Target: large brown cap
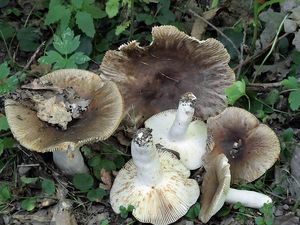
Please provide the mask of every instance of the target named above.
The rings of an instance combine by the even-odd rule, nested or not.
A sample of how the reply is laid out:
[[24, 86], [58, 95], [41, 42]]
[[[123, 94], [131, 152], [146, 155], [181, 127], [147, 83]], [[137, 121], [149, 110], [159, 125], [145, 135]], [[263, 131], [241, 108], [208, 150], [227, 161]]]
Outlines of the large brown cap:
[[230, 186], [231, 175], [230, 174], [230, 165], [228, 164], [228, 160], [224, 154], [220, 154], [210, 158], [210, 164], [205, 168], [206, 172], [204, 176], [202, 186], [201, 205], [201, 209], [200, 213], [199, 218], [202, 222], [207, 223], [213, 215], [217, 213], [222, 207], [225, 201], [227, 193], [228, 193]]
[[67, 149], [69, 147], [78, 147], [84, 144], [106, 139], [113, 133], [118, 126], [121, 120], [123, 112], [123, 102], [122, 97], [116, 85], [112, 82], [103, 82], [98, 75], [87, 71], [75, 69], [56, 70], [40, 78], [43, 81], [49, 81], [55, 86], [62, 88], [72, 87], [78, 95], [82, 98], [91, 100], [87, 110], [82, 114], [82, 118], [76, 120], [69, 125], [67, 130], [62, 130], [48, 124], [37, 117], [37, 112], [32, 110], [16, 101], [9, 99], [5, 100], [5, 110], [9, 125], [14, 136], [21, 144], [28, 149], [40, 152], [44, 152]]
[[152, 115], [167, 109], [176, 108], [176, 103], [173, 99], [179, 99], [181, 95], [189, 91], [194, 93], [197, 98], [196, 109], [196, 115], [205, 120], [209, 117], [221, 112], [226, 107], [226, 98], [224, 93], [224, 89], [230, 86], [233, 82], [235, 78], [233, 70], [228, 65], [230, 58], [225, 48], [219, 41], [210, 38], [204, 41], [200, 41], [189, 36], [172, 26], [159, 26], [152, 29], [153, 42], [149, 46], [141, 47], [137, 41], [130, 42], [126, 45], [122, 45], [117, 51], [108, 51], [104, 57], [101, 66], [102, 77], [117, 82], [127, 107], [127, 111], [133, 107], [135, 115], [143, 121]]
[[[266, 125], [260, 124], [258, 120], [254, 115], [243, 109], [234, 107], [229, 107], [216, 117], [209, 118], [207, 122], [208, 130], [212, 136], [214, 143], [213, 149], [209, 154], [215, 155], [217, 154], [224, 153], [229, 160], [232, 179], [232, 183], [245, 182], [251, 182], [262, 175], [275, 163], [279, 156], [280, 150], [280, 143], [274, 131]], [[210, 162], [207, 160], [203, 160], [205, 161]]]

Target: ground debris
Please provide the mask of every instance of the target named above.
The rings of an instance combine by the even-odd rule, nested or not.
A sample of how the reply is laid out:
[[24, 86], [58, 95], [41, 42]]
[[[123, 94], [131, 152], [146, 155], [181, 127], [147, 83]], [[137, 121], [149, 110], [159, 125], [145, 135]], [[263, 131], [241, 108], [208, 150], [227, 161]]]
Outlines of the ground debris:
[[80, 118], [83, 112], [87, 110], [90, 100], [84, 99], [79, 96], [72, 87], [62, 88], [55, 86], [49, 82], [40, 81], [39, 79], [35, 79], [34, 81], [29, 84], [24, 85], [19, 89], [9, 95], [8, 97], [14, 100], [19, 102], [29, 108], [37, 112], [37, 115], [41, 120], [53, 125], [57, 125], [64, 130], [66, 130], [68, 123], [75, 119]]
[[53, 216], [51, 220], [51, 224], [56, 225], [63, 225], [61, 224], [68, 225], [78, 225], [74, 216], [71, 212], [71, 203], [66, 200], [61, 200], [54, 209], [53, 212]]

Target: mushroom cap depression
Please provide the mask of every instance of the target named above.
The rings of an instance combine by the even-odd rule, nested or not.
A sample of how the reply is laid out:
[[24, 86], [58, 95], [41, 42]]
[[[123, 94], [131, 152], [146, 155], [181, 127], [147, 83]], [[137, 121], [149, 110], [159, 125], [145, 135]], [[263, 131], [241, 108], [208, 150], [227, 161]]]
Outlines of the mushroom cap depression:
[[[252, 114], [244, 109], [233, 107], [229, 107], [217, 116], [208, 119], [207, 123], [208, 131], [212, 136], [214, 143], [212, 150], [209, 154], [215, 155], [223, 153], [225, 154], [229, 161], [231, 174], [233, 183], [244, 182], [251, 182], [258, 178], [266, 172], [266, 170], [273, 166], [279, 156], [280, 150], [280, 143], [274, 131], [265, 124], [260, 124], [258, 119]], [[210, 163], [208, 159], [206, 163]]]
[[214, 39], [209, 39], [202, 41], [195, 39], [180, 31], [175, 26], [160, 26], [158, 27], [153, 27], [152, 32], [153, 41], [149, 46], [141, 47], [137, 41], [133, 41], [125, 45], [121, 45], [118, 50], [106, 52], [101, 65], [101, 77], [116, 82], [124, 98], [127, 113], [132, 109], [137, 121], [142, 122], [146, 119], [155, 114], [168, 109], [176, 108], [176, 104], [173, 99], [179, 99], [181, 95], [189, 91], [194, 93], [198, 100], [195, 107], [196, 115], [204, 120], [221, 112], [226, 106], [226, 97], [223, 90], [228, 87], [234, 82], [235, 78], [234, 71], [227, 65], [230, 59], [229, 55], [223, 45], [218, 41]]
[[201, 205], [201, 209], [199, 217], [203, 223], [207, 223], [213, 215], [214, 215], [221, 209], [225, 202], [226, 196], [230, 188], [231, 175], [230, 174], [230, 165], [228, 164], [228, 160], [224, 154], [220, 154], [215, 157], [210, 159], [210, 164], [205, 166], [206, 172], [204, 176], [202, 186]]
[[82, 98], [91, 100], [87, 110], [82, 114], [81, 118], [69, 125], [67, 130], [58, 129], [41, 120], [37, 116], [37, 112], [25, 106], [17, 101], [10, 99], [5, 99], [5, 111], [9, 125], [14, 136], [22, 145], [28, 149], [39, 152], [45, 152], [59, 150], [65, 150], [69, 148], [79, 147], [84, 144], [106, 139], [115, 131], [121, 121], [123, 114], [123, 102], [122, 97], [116, 85], [112, 82], [105, 82], [97, 75], [91, 72], [77, 69], [66, 69], [54, 71], [40, 78], [41, 81], [47, 81], [58, 87], [63, 89], [71, 86], [77, 94]]
[[166, 148], [178, 152], [180, 157], [180, 161], [190, 170], [194, 170], [198, 168], [203, 164], [201, 159], [206, 150], [207, 130], [206, 125], [203, 121], [199, 120], [195, 120], [191, 122], [186, 132], [184, 139], [176, 141], [169, 140], [168, 135], [171, 127], [175, 119], [176, 115], [176, 110], [166, 110], [151, 117], [145, 121], [145, 127], [152, 128], [153, 140], [155, 144], [160, 144]]
[[167, 151], [162, 150], [158, 150], [162, 179], [156, 186], [150, 186], [139, 183], [136, 179], [137, 173], [136, 167], [131, 159], [125, 165], [119, 172], [115, 180], [112, 188], [110, 192], [110, 202], [113, 209], [116, 213], [120, 213], [119, 207], [122, 206], [132, 205], [135, 207], [132, 213], [138, 220], [144, 223], [148, 223], [160, 225], [164, 225], [172, 223], [176, 221], [187, 213], [188, 209], [196, 202], [199, 196], [200, 192], [198, 184], [195, 180], [187, 178], [190, 176], [190, 171], [185, 168], [183, 164], [179, 162], [175, 155]]

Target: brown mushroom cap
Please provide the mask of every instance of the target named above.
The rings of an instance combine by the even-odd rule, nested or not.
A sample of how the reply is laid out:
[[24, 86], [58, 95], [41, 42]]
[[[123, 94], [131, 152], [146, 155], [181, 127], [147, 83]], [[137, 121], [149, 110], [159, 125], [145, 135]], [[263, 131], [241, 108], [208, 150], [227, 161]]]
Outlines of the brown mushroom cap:
[[211, 217], [219, 211], [222, 207], [225, 201], [228, 192], [230, 188], [230, 182], [231, 178], [230, 171], [230, 165], [228, 164], [228, 160], [224, 154], [220, 154], [214, 157], [210, 157], [210, 163], [206, 167], [206, 172], [204, 176], [202, 186], [201, 205], [201, 209], [199, 217], [201, 221], [205, 223], [209, 221]]
[[[209, 118], [207, 122], [208, 131], [212, 136], [214, 143], [212, 150], [209, 154], [214, 155], [224, 153], [229, 161], [231, 174], [233, 183], [244, 182], [251, 182], [262, 175], [275, 163], [279, 156], [280, 150], [280, 143], [274, 131], [266, 125], [260, 124], [258, 119], [252, 114], [244, 109], [233, 107], [229, 107], [216, 117]], [[208, 164], [210, 160], [203, 160]]]
[[173, 99], [179, 99], [181, 95], [189, 91], [194, 93], [197, 98], [196, 109], [196, 115], [205, 120], [209, 117], [221, 112], [226, 106], [226, 98], [223, 90], [228, 87], [233, 83], [235, 78], [234, 73], [228, 65], [230, 58], [225, 48], [219, 41], [210, 38], [204, 41], [200, 41], [187, 35], [176, 28], [172, 26], [159, 26], [152, 29], [153, 42], [149, 46], [141, 47], [137, 41], [133, 41], [125, 45], [120, 46], [119, 50], [115, 51], [108, 51], [104, 57], [101, 66], [102, 77], [116, 82], [123, 96], [127, 107], [127, 111], [133, 107], [135, 115], [142, 121], [154, 114], [172, 108], [176, 108], [176, 103]]
[[123, 112], [123, 102], [122, 97], [116, 85], [112, 82], [103, 82], [98, 75], [87, 71], [75, 69], [67, 69], [63, 70], [58, 70], [48, 74], [39, 79], [51, 82], [53, 85], [61, 88], [72, 87], [80, 97], [91, 100], [89, 107], [82, 115], [82, 117], [70, 125], [67, 130], [61, 130], [42, 121], [37, 116], [37, 112], [13, 100], [9, 99], [5, 100], [5, 110], [8, 122], [14, 137], [26, 148], [34, 151], [45, 152], [59, 150], [65, 150], [69, 147], [78, 147], [84, 144], [106, 139], [113, 133], [118, 126], [122, 118]]

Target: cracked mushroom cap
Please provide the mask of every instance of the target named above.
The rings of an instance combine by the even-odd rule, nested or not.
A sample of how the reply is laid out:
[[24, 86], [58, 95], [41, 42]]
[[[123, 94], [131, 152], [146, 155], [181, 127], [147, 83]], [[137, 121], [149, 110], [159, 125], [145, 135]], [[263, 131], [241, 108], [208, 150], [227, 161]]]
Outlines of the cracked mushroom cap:
[[225, 202], [226, 196], [229, 190], [230, 186], [231, 177], [230, 172], [230, 165], [228, 164], [228, 160], [224, 154], [220, 154], [215, 157], [210, 159], [210, 164], [205, 168], [206, 172], [204, 176], [202, 186], [201, 205], [201, 209], [200, 213], [199, 218], [203, 223], [207, 223], [213, 215], [214, 215], [221, 209]]
[[198, 100], [196, 106], [196, 116], [200, 117], [205, 120], [210, 116], [213, 116], [221, 112], [226, 106], [226, 97], [223, 90], [228, 87], [234, 82], [235, 78], [234, 71], [227, 65], [230, 59], [229, 55], [223, 45], [218, 41], [212, 38], [202, 41], [195, 39], [180, 31], [175, 26], [159, 26], [152, 29], [153, 42], [149, 46], [141, 47], [137, 41], [133, 41], [125, 45], [121, 45], [118, 50], [106, 52], [101, 65], [101, 76], [117, 83], [126, 105], [126, 111], [128, 113], [131, 108], [138, 121], [142, 122], [154, 114], [172, 108], [177, 108], [174, 99], [179, 99], [181, 95], [189, 91], [194, 93]]
[[5, 99], [5, 111], [10, 128], [14, 136], [22, 145], [28, 149], [39, 152], [45, 152], [59, 150], [65, 150], [69, 148], [79, 147], [84, 144], [106, 139], [115, 131], [121, 121], [123, 112], [123, 102], [122, 97], [116, 85], [112, 82], [105, 82], [101, 80], [99, 76], [91, 72], [77, 69], [65, 69], [55, 71], [40, 78], [43, 81], [49, 81], [55, 86], [62, 88], [72, 87], [78, 95], [82, 98], [91, 100], [87, 110], [83, 113], [81, 118], [73, 122], [69, 126], [67, 130], [62, 130], [48, 124], [37, 117], [37, 112], [25, 106], [17, 101], [9, 99]]
[[[165, 225], [173, 223], [186, 214], [188, 210], [198, 199], [200, 192], [198, 183], [192, 179], [187, 179], [190, 175], [190, 171], [178, 160], [174, 154], [164, 150], [157, 149], [160, 163], [160, 170], [161, 178], [159, 183], [155, 185], [145, 185], [137, 180], [137, 169], [132, 159], [126, 163], [124, 167], [119, 172], [110, 191], [110, 202], [113, 209], [116, 213], [120, 213], [120, 206], [134, 205], [134, 209], [132, 213], [135, 218], [141, 222], [145, 223], [149, 223], [157, 225]], [[151, 167], [150, 169], [149, 173], [151, 173]]]
[[[274, 131], [265, 124], [260, 124], [258, 119], [252, 114], [244, 109], [233, 107], [229, 107], [216, 117], [209, 118], [207, 122], [208, 131], [212, 136], [214, 143], [212, 150], [209, 154], [215, 155], [223, 153], [225, 154], [229, 161], [231, 174], [233, 183], [244, 182], [251, 182], [258, 178], [266, 172], [266, 170], [273, 166], [279, 156], [280, 150], [280, 143]], [[210, 164], [209, 160], [203, 160]]]

